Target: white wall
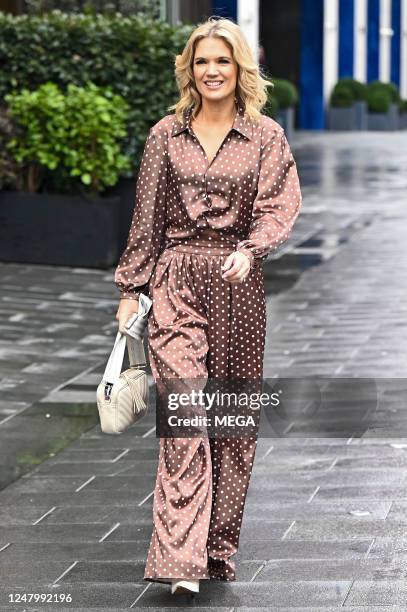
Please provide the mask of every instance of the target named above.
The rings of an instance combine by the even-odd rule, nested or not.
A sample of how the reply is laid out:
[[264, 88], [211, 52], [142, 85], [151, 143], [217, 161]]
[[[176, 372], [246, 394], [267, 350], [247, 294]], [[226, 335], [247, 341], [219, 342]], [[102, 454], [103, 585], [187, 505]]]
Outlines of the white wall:
[[259, 32], [259, 10], [260, 12], [259, 0], [237, 0], [237, 22], [243, 31], [254, 54], [255, 61], [258, 62]]
[[355, 0], [354, 5], [354, 78], [366, 84], [367, 78], [367, 0]]
[[339, 19], [339, 9], [338, 0], [324, 0], [324, 23], [323, 32], [324, 36], [323, 45], [323, 91], [325, 104], [327, 103], [332, 90], [338, 79], [338, 41]]
[[391, 78], [391, 40], [393, 35], [393, 31], [391, 27], [391, 0], [380, 0], [380, 18], [379, 41], [379, 80], [385, 82], [390, 82]]

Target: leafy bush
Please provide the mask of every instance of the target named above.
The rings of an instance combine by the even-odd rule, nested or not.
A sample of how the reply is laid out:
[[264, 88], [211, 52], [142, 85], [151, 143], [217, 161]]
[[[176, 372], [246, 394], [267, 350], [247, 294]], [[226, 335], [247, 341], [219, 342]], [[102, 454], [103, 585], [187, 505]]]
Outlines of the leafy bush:
[[6, 187], [19, 186], [21, 188], [19, 168], [18, 164], [7, 147], [7, 145], [16, 132], [16, 127], [13, 122], [8, 109], [0, 107], [0, 190]]
[[274, 118], [276, 118], [280, 109], [279, 103], [277, 99], [273, 97], [272, 97], [268, 100], [271, 116]]
[[346, 77], [339, 80], [337, 84], [339, 86], [346, 86], [350, 91], [352, 95], [353, 101], [362, 101], [366, 100], [367, 90], [367, 85], [355, 79], [348, 77]]
[[368, 111], [374, 113], [388, 113], [391, 101], [391, 96], [389, 91], [385, 89], [377, 88], [368, 89], [367, 98]]
[[35, 91], [23, 90], [6, 96], [12, 118], [22, 128], [21, 132], [13, 137], [8, 144], [8, 148], [21, 165], [25, 175], [25, 188], [32, 192], [40, 190], [46, 170], [57, 175], [57, 183], [71, 180], [71, 188], [76, 183], [72, 179], [78, 177], [82, 184], [88, 186], [94, 191], [103, 191], [105, 187], [114, 185], [117, 181], [120, 173], [130, 167], [130, 159], [121, 152], [120, 140], [126, 135], [126, 124], [128, 113], [128, 104], [118, 95], [113, 94], [109, 88], [100, 88], [90, 82], [85, 88], [70, 84], [65, 93], [54, 83], [48, 83], [41, 86]]
[[298, 101], [298, 94], [297, 89], [295, 85], [289, 81], [285, 79], [271, 79], [274, 85], [273, 92], [273, 98], [276, 98], [280, 109], [285, 109], [294, 106]]
[[407, 100], [401, 100], [400, 103], [399, 110], [400, 108], [400, 113], [405, 114], [403, 113], [407, 113]]
[[338, 82], [334, 87], [331, 93], [330, 100], [330, 106], [336, 108], [345, 108], [350, 107], [354, 104], [354, 99], [352, 91], [349, 85], [341, 82]]
[[280, 107], [277, 98], [272, 95], [268, 89], [268, 96], [267, 101], [261, 112], [267, 116], [272, 117], [270, 118], [276, 119]]
[[[149, 128], [164, 115], [168, 113], [167, 107], [176, 101], [178, 93], [174, 77], [174, 56], [181, 51], [193, 27], [182, 25], [172, 26], [168, 23], [136, 15], [129, 16], [117, 15], [111, 16], [99, 15], [69, 14], [55, 11], [41, 16], [12, 16], [0, 12], [0, 101], [7, 93], [25, 88], [32, 90], [47, 82], [52, 82], [65, 90], [70, 83], [85, 87], [89, 81], [101, 87], [110, 86], [113, 92], [122, 96], [129, 104], [128, 132], [124, 144], [124, 150], [130, 157], [133, 168], [137, 168]], [[124, 176], [132, 177], [134, 170], [129, 170]]]
[[392, 83], [387, 83], [379, 81], [371, 81], [367, 87], [368, 91], [387, 92], [390, 97], [390, 102], [393, 103], [399, 104], [400, 100], [400, 96], [398, 88], [396, 84]]
[[42, 14], [57, 9], [66, 12], [83, 12], [89, 14], [100, 12], [104, 14], [113, 14], [119, 12], [124, 15], [141, 13], [152, 18], [159, 18], [160, 4], [159, 0], [116, 0], [112, 1], [96, 0], [87, 0], [84, 2], [80, 0], [25, 0], [26, 10], [29, 14]]

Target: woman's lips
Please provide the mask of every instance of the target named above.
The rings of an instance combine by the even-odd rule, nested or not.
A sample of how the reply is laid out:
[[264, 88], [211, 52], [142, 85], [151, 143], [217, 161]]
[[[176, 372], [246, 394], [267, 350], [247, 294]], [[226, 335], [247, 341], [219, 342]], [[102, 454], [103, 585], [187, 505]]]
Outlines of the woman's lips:
[[221, 87], [223, 83], [223, 81], [206, 81], [208, 82], [204, 82], [207, 87], [211, 89], [217, 89]]

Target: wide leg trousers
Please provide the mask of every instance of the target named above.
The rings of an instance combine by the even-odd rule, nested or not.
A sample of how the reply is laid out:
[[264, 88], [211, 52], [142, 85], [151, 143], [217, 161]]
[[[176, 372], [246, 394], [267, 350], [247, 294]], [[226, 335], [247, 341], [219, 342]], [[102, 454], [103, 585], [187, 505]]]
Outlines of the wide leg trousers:
[[[150, 363], [154, 379], [189, 379], [193, 378], [262, 379], [266, 321], [266, 311], [263, 270], [261, 265], [254, 268], [242, 283], [231, 283], [221, 278], [221, 267], [227, 256], [235, 247], [226, 239], [201, 236], [166, 248], [161, 254], [150, 283], [150, 293], [153, 303], [148, 322], [148, 347]], [[192, 437], [174, 438], [161, 437], [153, 506], [153, 530], [144, 575], [144, 580], [170, 583], [172, 578], [235, 580], [235, 565], [231, 557], [237, 552], [245, 501], [257, 444], [257, 435], [243, 438]]]

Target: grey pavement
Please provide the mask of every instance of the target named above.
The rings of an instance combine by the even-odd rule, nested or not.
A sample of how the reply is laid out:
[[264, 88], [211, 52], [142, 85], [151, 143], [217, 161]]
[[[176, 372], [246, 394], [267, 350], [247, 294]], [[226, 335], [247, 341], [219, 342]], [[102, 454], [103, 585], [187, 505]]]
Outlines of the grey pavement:
[[[288, 414], [273, 436], [260, 437], [241, 532], [236, 583], [202, 581], [201, 593], [193, 599], [170, 596], [167, 585], [148, 583], [141, 580], [151, 532], [153, 492], [159, 443], [155, 435], [154, 394], [148, 415], [121, 437], [101, 434], [93, 395], [116, 331], [117, 296], [111, 271], [0, 264], [2, 282], [0, 360], [2, 394], [0, 404], [0, 454], [5, 465], [29, 447], [39, 465], [7, 476], [8, 485], [0, 493], [0, 610], [163, 610], [188, 609], [244, 612], [250, 610], [375, 611], [407, 609], [407, 434], [404, 430], [407, 362], [407, 261], [406, 236], [407, 140], [404, 133], [297, 133], [293, 144], [302, 182], [304, 206], [290, 243], [267, 263], [268, 324], [265, 377], [299, 379], [322, 377], [336, 387], [332, 400], [310, 420]], [[374, 398], [357, 423], [364, 435], [354, 434], [352, 417], [364, 402], [347, 403], [363, 378], [373, 384]], [[49, 593], [54, 603], [9, 602], [21, 593]], [[38, 440], [44, 430], [53, 444], [39, 450]], [[83, 419], [62, 437], [59, 422], [66, 426]]]

